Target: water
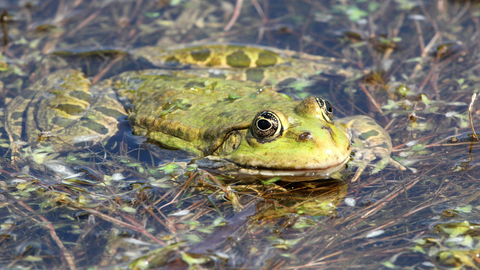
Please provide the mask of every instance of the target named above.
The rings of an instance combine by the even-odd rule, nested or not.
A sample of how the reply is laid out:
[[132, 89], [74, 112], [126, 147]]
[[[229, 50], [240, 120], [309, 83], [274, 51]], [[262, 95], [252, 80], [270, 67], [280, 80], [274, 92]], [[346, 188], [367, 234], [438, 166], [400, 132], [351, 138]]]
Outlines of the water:
[[[257, 9], [251, 1], [245, 1], [237, 21], [228, 32], [224, 30], [234, 10], [234, 3], [222, 1], [0, 1], [2, 10], [3, 51], [1, 80], [3, 89], [0, 107], [4, 108], [21, 91], [53, 71], [68, 68], [81, 69], [95, 83], [124, 71], [146, 68], [145, 63], [136, 63], [127, 57], [129, 52], [147, 45], [175, 48], [183, 44], [205, 44], [228, 43], [255, 44], [325, 56], [346, 59], [348, 69], [365, 71], [362, 79], [348, 80], [334, 76], [325, 78], [309, 87], [285, 88], [283, 92], [297, 99], [313, 94], [331, 100], [337, 117], [364, 114], [374, 117], [391, 135], [394, 148], [393, 155], [409, 169], [401, 172], [390, 166], [376, 174], [363, 173], [359, 181], [323, 181], [265, 186], [224, 176], [213, 182], [206, 172], [194, 183], [195, 169], [186, 164], [195, 157], [185, 152], [166, 150], [133, 136], [125, 120], [121, 131], [103, 147], [90, 146], [84, 150], [55, 156], [51, 149], [31, 149], [23, 145], [17, 161], [12, 163], [9, 139], [2, 125], [2, 153], [0, 187], [0, 268], [9, 269], [37, 268], [56, 269], [96, 267], [100, 269], [139, 267], [147, 260], [152, 267], [204, 263], [209, 268], [285, 269], [289, 268], [372, 269], [397, 267], [420, 269], [449, 267], [478, 268], [478, 187], [477, 162], [478, 143], [463, 138], [472, 133], [468, 116], [468, 105], [479, 87], [478, 53], [479, 5], [465, 1], [261, 1]], [[477, 130], [478, 110], [475, 103], [472, 108], [473, 124]], [[461, 142], [452, 143], [445, 139], [458, 134]], [[224, 192], [231, 201], [224, 201]]]

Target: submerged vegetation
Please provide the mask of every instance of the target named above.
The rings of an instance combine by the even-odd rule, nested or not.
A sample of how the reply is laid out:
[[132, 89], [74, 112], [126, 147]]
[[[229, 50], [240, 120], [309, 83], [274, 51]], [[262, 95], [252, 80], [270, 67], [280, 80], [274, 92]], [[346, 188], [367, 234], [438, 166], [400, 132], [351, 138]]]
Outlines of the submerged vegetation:
[[[292, 268], [365, 269], [480, 269], [480, 236], [480, 173], [477, 167], [479, 145], [473, 134], [479, 130], [479, 105], [472, 103], [472, 95], [480, 90], [479, 62], [480, 4], [475, 1], [424, 0], [366, 1], [272, 1], [174, 0], [168, 1], [49, 0], [45, 1], [1, 1], [2, 54], [0, 58], [0, 119], [11, 100], [34, 82], [56, 70], [69, 67], [83, 70], [93, 83], [124, 71], [150, 67], [131, 58], [131, 52], [143, 46], [177, 47], [186, 44], [242, 43], [268, 46], [316, 55], [345, 59], [346, 70], [358, 70], [361, 78], [311, 78], [282, 86], [282, 92], [298, 99], [314, 94], [330, 100], [338, 117], [360, 114], [372, 116], [391, 134], [395, 156], [408, 170], [402, 172], [391, 167], [373, 175], [369, 167], [356, 182], [349, 181], [353, 173], [346, 173], [342, 179], [292, 183], [277, 181], [247, 181], [227, 175], [216, 175], [198, 168], [187, 153], [162, 149], [143, 138], [134, 136], [125, 122], [121, 133], [103, 144], [92, 144], [64, 154], [47, 147], [34, 147], [7, 134], [3, 119], [0, 123], [0, 269], [74, 269], [243, 268], [288, 269]], [[49, 133], [39, 133], [39, 140], [48, 139]]]

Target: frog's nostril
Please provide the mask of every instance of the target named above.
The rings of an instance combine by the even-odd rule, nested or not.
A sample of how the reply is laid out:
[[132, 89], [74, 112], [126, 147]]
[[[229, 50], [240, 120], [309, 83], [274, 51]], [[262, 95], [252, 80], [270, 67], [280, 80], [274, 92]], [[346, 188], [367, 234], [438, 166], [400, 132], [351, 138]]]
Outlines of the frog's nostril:
[[313, 139], [313, 138], [310, 132], [303, 132], [303, 133], [299, 135], [299, 140], [302, 141], [307, 141]]

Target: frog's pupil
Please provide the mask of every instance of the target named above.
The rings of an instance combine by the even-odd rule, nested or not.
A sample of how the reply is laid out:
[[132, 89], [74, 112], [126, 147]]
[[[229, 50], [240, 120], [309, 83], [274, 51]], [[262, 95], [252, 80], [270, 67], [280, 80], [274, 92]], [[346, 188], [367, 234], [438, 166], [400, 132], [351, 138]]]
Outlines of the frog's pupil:
[[262, 119], [257, 122], [258, 129], [259, 128], [261, 130], [266, 130], [270, 128], [272, 127], [270, 126], [272, 126], [270, 122], [264, 119]]
[[279, 120], [278, 116], [274, 113], [270, 111], [262, 111], [256, 116], [252, 126], [252, 130], [257, 138], [263, 140], [263, 142], [267, 142], [264, 140], [271, 140], [276, 138], [282, 131], [281, 127], [281, 123]]
[[330, 103], [331, 102], [326, 101], [325, 104], [326, 102], [326, 108], [327, 112], [332, 113], [333, 111], [333, 109]]

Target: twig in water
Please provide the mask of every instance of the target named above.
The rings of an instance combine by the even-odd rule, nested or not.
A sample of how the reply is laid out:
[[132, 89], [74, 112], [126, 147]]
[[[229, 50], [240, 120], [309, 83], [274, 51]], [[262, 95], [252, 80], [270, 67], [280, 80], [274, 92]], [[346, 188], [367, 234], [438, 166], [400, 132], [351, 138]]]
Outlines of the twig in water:
[[233, 15], [231, 19], [227, 25], [225, 26], [224, 31], [229, 31], [231, 28], [235, 23], [238, 18], [239, 14], [240, 16], [240, 11], [243, 4], [243, 0], [237, 0]]
[[472, 114], [472, 108], [477, 95], [475, 92], [472, 96], [470, 105], [469, 106], [469, 111], [468, 109], [469, 114], [469, 118], [470, 124], [472, 131], [472, 136], [478, 141], [480, 141], [480, 140], [477, 136], [473, 125]]

